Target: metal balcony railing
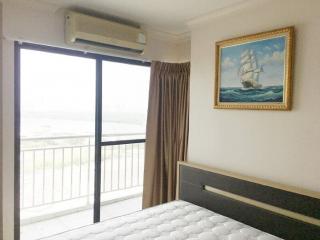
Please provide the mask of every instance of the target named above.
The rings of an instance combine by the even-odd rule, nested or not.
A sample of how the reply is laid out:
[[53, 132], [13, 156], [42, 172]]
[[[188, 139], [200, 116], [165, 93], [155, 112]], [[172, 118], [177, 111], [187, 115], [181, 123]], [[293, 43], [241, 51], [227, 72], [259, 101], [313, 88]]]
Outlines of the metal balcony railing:
[[[92, 202], [94, 190], [94, 136], [68, 136], [66, 137], [37, 138], [21, 139], [20, 176], [20, 205], [21, 211], [50, 205], [76, 199], [84, 199], [88, 207]], [[125, 134], [103, 135], [103, 139], [106, 138], [112, 141], [112, 145], [102, 146], [101, 184], [102, 202], [103, 200], [103, 194], [140, 187], [142, 186], [143, 179], [144, 157], [144, 143], [129, 143], [123, 144], [124, 141], [113, 141], [118, 140], [144, 138], [143, 134], [138, 133], [136, 134]]]

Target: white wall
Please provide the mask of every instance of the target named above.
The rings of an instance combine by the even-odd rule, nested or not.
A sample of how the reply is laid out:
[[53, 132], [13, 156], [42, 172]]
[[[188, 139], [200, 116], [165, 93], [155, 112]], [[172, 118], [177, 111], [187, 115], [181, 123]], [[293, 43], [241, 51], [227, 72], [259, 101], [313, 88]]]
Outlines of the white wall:
[[[1, 89], [2, 99], [3, 121], [2, 126], [3, 132], [1, 136], [3, 151], [3, 167], [0, 172], [3, 172], [3, 181], [1, 185], [3, 186], [3, 240], [12, 240], [13, 236], [14, 210], [13, 212], [14, 192], [14, 101], [14, 40], [30, 42], [54, 46], [71, 48], [64, 43], [64, 10], [56, 9], [52, 6], [33, 1], [26, 3], [19, 1], [3, 1], [3, 32], [4, 38], [2, 39], [3, 47], [2, 56], [4, 60], [3, 65], [3, 71], [1, 72], [3, 79], [3, 84]], [[154, 60], [158, 60], [170, 62], [183, 61], [189, 59], [189, 52], [188, 41], [181, 43], [179, 36], [172, 36], [168, 34], [147, 29], [148, 41], [148, 45], [141, 59]], [[111, 51], [109, 55], [115, 55]], [[0, 240], [2, 235], [0, 233]]]
[[[189, 161], [264, 179], [280, 183], [316, 191], [320, 191], [320, 80], [320, 1], [316, 0], [303, 1], [299, 0], [270, 0], [268, 1], [255, 1], [255, 5], [229, 13], [225, 15], [210, 19], [205, 22], [198, 21], [191, 25], [191, 100], [189, 154]], [[225, 110], [213, 110], [214, 68], [214, 59], [215, 53], [214, 42], [239, 36], [275, 29], [292, 25], [296, 27], [296, 45], [293, 102], [293, 110], [285, 112], [271, 111]]]

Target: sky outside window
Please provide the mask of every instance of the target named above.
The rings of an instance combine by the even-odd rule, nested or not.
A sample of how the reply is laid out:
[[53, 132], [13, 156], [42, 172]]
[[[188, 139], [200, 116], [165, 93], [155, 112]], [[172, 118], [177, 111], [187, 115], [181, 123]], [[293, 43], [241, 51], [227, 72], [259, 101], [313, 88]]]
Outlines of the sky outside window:
[[[67, 136], [86, 135], [94, 135], [95, 103], [95, 88], [96, 60], [31, 50], [21, 49], [21, 134], [22, 138], [39, 137]], [[144, 133], [146, 122], [150, 67], [103, 61], [103, 134]]]
[[[150, 67], [140, 66], [135, 65], [103, 61], [103, 92], [102, 90], [103, 99], [102, 105], [103, 111], [103, 135], [110, 135], [102, 140], [114, 139], [116, 138], [111, 135], [118, 134], [124, 135], [128, 133], [132, 134], [141, 133], [143, 138], [144, 136], [146, 125], [148, 102], [149, 83], [150, 73]], [[136, 135], [128, 138], [135, 138], [140, 136]], [[124, 138], [118, 135], [117, 139]]]

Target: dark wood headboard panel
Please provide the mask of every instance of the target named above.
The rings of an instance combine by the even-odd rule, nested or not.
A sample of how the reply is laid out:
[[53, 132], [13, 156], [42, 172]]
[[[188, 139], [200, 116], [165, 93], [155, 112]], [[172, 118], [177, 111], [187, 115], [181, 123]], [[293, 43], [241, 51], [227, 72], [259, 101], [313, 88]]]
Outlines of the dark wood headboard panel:
[[187, 201], [206, 208], [215, 212], [234, 219], [261, 230], [287, 240], [320, 240], [320, 199], [318, 193], [294, 190], [291, 188], [280, 185], [266, 183], [261, 180], [253, 179], [215, 169], [211, 169], [186, 163], [178, 163], [178, 185], [177, 198], [183, 200]]

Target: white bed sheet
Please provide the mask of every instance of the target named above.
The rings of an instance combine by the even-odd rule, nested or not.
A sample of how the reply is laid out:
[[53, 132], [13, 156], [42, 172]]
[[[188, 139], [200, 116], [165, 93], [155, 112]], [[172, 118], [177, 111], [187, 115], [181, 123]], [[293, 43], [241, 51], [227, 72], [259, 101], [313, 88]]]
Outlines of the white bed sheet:
[[239, 222], [206, 209], [184, 201], [179, 200], [164, 204], [127, 215], [102, 222], [70, 231], [44, 239], [47, 240], [152, 240], [243, 240], [279, 240], [280, 238], [273, 236]]

